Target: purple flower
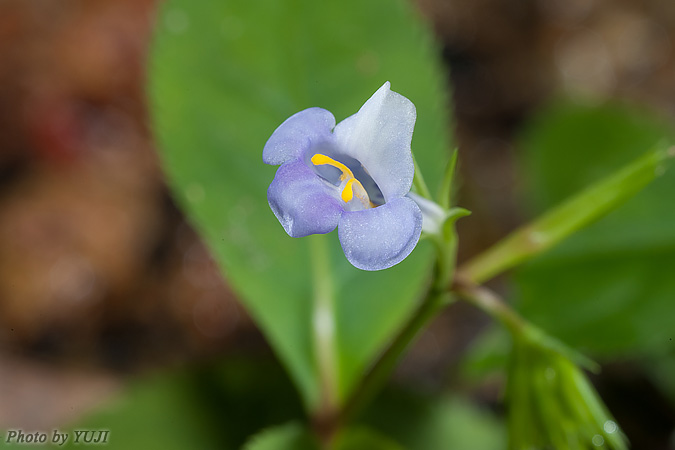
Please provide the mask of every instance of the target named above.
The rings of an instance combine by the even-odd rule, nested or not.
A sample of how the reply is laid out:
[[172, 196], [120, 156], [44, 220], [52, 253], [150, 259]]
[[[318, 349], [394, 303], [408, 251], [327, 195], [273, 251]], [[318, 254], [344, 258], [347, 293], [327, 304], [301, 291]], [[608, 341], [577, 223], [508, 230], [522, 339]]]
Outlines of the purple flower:
[[390, 85], [387, 81], [356, 113], [336, 125], [334, 116], [329, 111], [319, 108], [310, 108], [297, 113], [289, 118], [276, 129], [265, 145], [263, 152], [263, 162], [273, 165], [281, 165], [268, 189], [268, 199], [270, 207], [288, 234], [293, 237], [302, 237], [312, 234], [324, 234], [338, 228], [338, 236], [346, 257], [355, 267], [366, 270], [382, 270], [399, 263], [411, 253], [420, 238], [422, 226], [422, 214], [417, 204], [406, 196], [410, 191], [414, 174], [414, 165], [411, 152], [411, 141], [416, 115], [415, 107], [407, 98], [390, 90]]

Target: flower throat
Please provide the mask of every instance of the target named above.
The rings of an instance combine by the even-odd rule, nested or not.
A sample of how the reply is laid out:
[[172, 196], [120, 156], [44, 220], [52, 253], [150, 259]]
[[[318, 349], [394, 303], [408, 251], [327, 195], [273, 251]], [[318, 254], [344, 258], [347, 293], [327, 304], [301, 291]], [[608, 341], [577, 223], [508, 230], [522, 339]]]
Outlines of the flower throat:
[[[326, 165], [338, 169], [340, 173], [337, 186], [341, 189], [341, 197], [344, 202], [349, 203], [355, 196], [365, 209], [374, 208], [383, 204], [374, 199], [372, 201], [368, 191], [355, 175], [351, 169], [344, 164], [330, 157], [320, 153], [317, 153], [312, 156], [311, 161], [314, 166], [321, 166]], [[369, 179], [370, 183], [366, 183], [375, 188], [375, 197], [381, 197], [381, 193], [379, 189], [372, 179]], [[369, 177], [365, 170], [362, 171]]]

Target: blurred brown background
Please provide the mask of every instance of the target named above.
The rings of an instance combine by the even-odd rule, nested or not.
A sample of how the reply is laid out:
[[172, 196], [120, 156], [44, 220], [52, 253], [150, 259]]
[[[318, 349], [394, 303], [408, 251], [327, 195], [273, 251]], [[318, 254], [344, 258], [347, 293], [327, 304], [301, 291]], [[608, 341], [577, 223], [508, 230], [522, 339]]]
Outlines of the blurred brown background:
[[0, 428], [15, 426], [45, 428], [69, 419], [117, 385], [117, 375], [160, 365], [172, 364], [223, 350], [237, 327], [251, 328], [200, 241], [173, 204], [165, 186], [151, 139], [144, 93], [145, 69], [153, 22], [154, 1], [15, 1], [1, 0], [0, 5], [0, 385]]
[[[154, 148], [144, 93], [145, 73], [156, 4], [150, 0], [0, 0], [0, 399], [0, 427], [46, 428], [70, 421], [118, 388], [125, 375], [245, 348], [267, 353], [266, 346], [222, 279], [201, 242], [175, 206], [164, 183]], [[539, 106], [558, 93], [567, 91], [594, 103], [616, 97], [644, 103], [668, 116], [675, 116], [675, 3], [671, 0], [474, 0], [418, 0], [418, 5], [432, 23], [443, 49], [442, 57], [453, 70], [447, 80], [454, 94], [455, 132], [461, 151], [462, 205], [474, 211], [471, 227], [461, 228], [463, 258], [483, 249], [521, 222], [512, 157], [514, 134]], [[399, 378], [435, 383], [452, 367], [469, 341], [486, 325], [486, 319], [466, 306], [456, 305], [427, 331], [399, 371]], [[655, 448], [668, 440], [675, 414], [631, 366], [606, 369], [599, 386], [636, 387], [655, 413], [657, 428], [646, 428], [642, 440]], [[496, 401], [499, 392], [487, 389], [487, 396]], [[658, 429], [659, 418], [670, 418]]]

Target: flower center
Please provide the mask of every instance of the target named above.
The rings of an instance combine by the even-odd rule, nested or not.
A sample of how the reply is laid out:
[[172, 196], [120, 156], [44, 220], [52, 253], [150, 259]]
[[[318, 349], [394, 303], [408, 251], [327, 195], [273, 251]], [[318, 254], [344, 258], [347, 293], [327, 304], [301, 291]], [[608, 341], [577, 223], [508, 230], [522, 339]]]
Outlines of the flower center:
[[317, 153], [312, 156], [311, 161], [315, 166], [323, 165], [327, 165], [337, 168], [341, 173], [339, 177], [341, 193], [341, 198], [345, 203], [349, 203], [355, 196], [365, 208], [373, 208], [377, 206], [371, 201], [366, 190], [360, 181], [356, 178], [351, 170], [344, 164], [320, 153]]

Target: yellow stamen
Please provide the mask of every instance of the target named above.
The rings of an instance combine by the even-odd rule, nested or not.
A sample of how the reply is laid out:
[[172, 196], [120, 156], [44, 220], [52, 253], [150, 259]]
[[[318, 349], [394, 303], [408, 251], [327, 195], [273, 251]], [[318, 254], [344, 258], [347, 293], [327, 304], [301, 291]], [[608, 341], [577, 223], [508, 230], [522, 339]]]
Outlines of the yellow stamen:
[[347, 181], [341, 194], [342, 199], [347, 203], [353, 199], [353, 194], [354, 194], [352, 186], [355, 182], [360, 184], [356, 178], [352, 178]]
[[334, 167], [341, 171], [341, 174], [339, 179], [341, 182], [345, 182], [341, 195], [342, 200], [346, 203], [348, 203], [353, 199], [354, 195], [360, 200], [364, 207], [369, 208], [376, 207], [370, 200], [366, 190], [358, 179], [354, 175], [352, 171], [345, 165], [323, 154], [317, 153], [310, 158], [313, 165], [329, 165]]
[[329, 165], [339, 169], [342, 173], [340, 176], [340, 181], [347, 179], [355, 178], [351, 170], [345, 165], [323, 154], [318, 153], [312, 156], [311, 161], [314, 165]]

